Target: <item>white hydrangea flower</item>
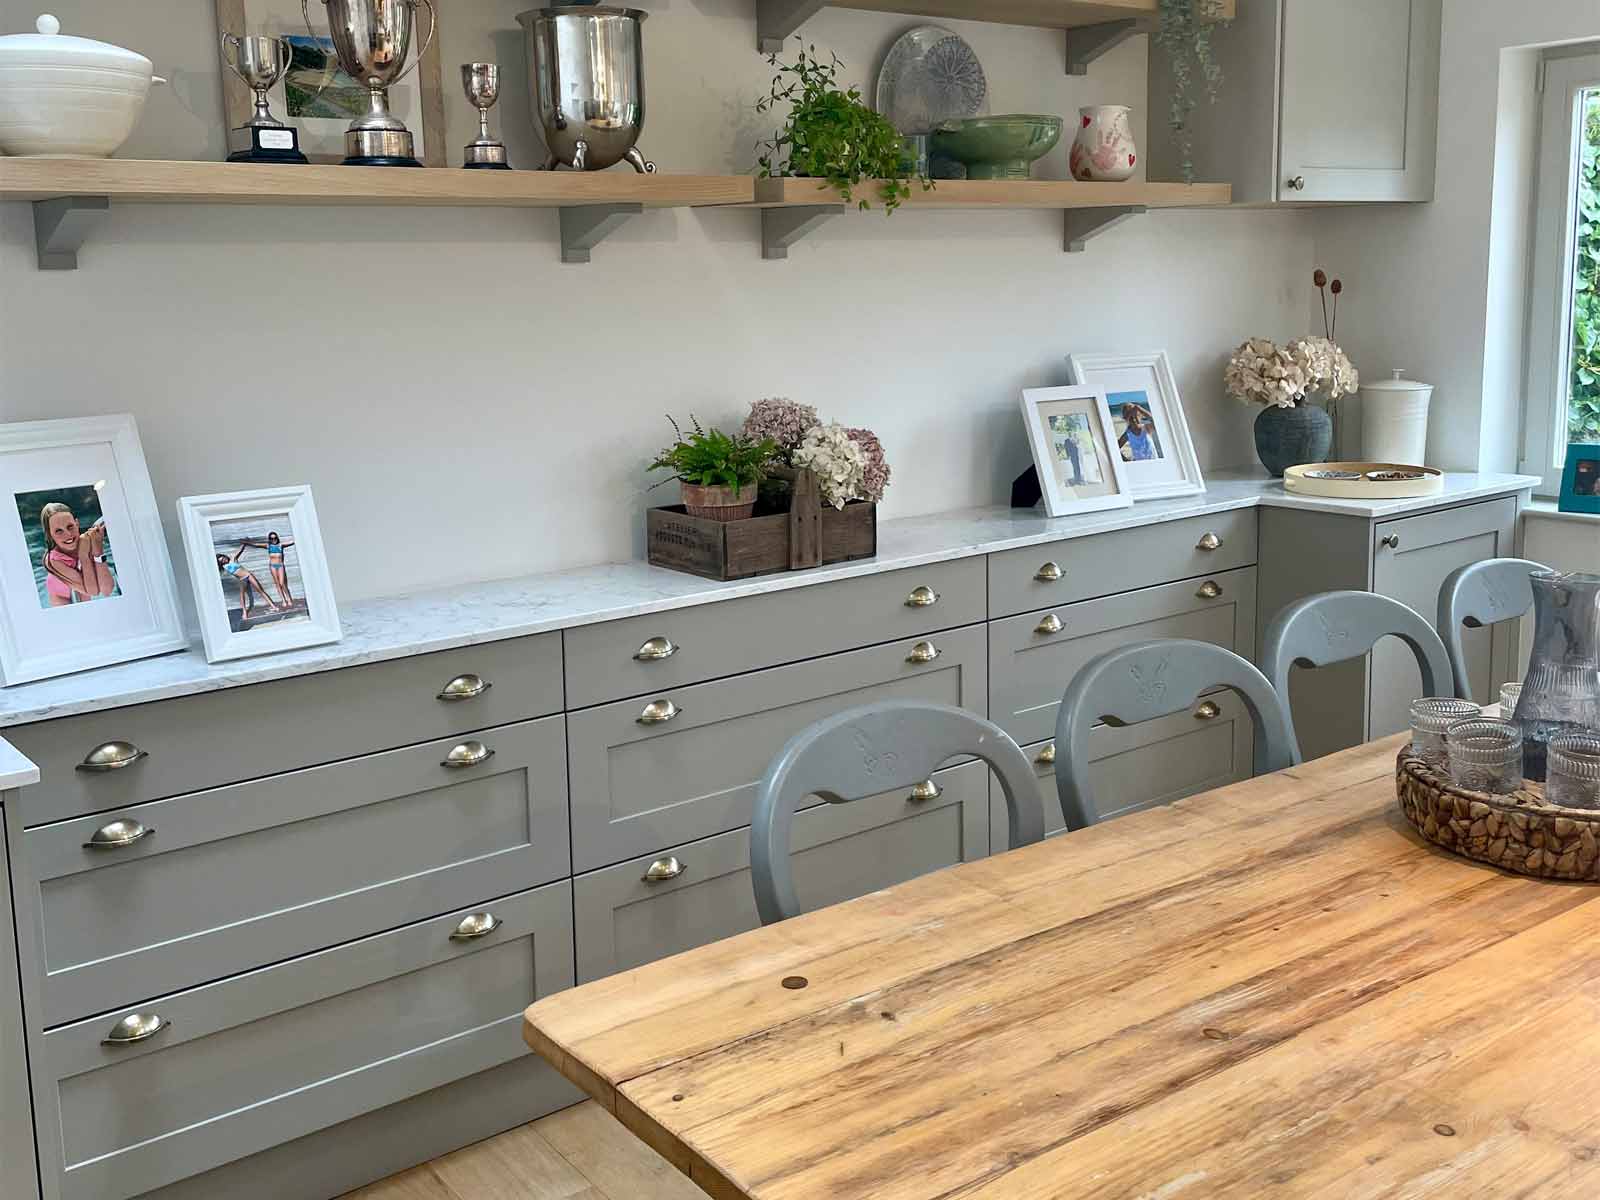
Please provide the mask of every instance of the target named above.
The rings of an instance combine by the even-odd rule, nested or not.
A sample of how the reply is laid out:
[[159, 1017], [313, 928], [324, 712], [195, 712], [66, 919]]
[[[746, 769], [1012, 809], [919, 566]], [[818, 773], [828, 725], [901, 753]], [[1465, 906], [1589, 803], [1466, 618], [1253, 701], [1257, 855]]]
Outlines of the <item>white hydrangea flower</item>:
[[817, 475], [822, 500], [838, 509], [843, 509], [850, 500], [865, 499], [867, 456], [841, 423], [813, 426], [793, 456], [794, 466], [811, 470]]

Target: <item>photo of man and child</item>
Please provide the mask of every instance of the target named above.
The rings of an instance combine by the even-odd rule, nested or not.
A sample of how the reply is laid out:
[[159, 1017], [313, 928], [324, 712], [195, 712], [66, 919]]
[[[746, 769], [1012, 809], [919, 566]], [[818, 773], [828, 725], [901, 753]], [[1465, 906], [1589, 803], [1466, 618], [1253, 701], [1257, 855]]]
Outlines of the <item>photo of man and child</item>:
[[121, 595], [97, 483], [14, 494], [14, 498], [25, 537], [40, 605], [44, 609], [62, 608]]
[[1125, 462], [1140, 462], [1161, 461], [1165, 456], [1152, 414], [1148, 395], [1141, 390], [1109, 393], [1107, 399], [1112, 418], [1112, 428], [1117, 437], [1120, 454]]
[[220, 576], [230, 627], [236, 633], [310, 619], [290, 518], [286, 513], [259, 517], [214, 521], [210, 527], [216, 566]]

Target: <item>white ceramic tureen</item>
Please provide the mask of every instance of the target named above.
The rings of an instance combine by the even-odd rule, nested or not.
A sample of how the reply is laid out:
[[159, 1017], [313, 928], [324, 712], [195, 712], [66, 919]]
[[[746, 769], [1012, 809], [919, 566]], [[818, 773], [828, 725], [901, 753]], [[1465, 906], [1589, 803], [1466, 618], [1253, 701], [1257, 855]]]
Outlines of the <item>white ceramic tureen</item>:
[[36, 20], [37, 33], [0, 36], [0, 152], [15, 156], [110, 156], [126, 141], [142, 111], [152, 82], [166, 82], [154, 76], [152, 62], [136, 52], [98, 41], [60, 34], [60, 21], [46, 13]]

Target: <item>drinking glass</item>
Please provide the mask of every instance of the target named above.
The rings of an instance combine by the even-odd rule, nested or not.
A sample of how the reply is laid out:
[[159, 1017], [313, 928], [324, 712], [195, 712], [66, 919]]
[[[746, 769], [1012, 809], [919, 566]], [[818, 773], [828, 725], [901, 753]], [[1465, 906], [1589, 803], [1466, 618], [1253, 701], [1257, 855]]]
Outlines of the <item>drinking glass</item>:
[[1571, 808], [1600, 809], [1600, 734], [1561, 734], [1549, 741], [1546, 798], [1550, 803]]
[[1473, 702], [1450, 698], [1421, 698], [1411, 704], [1412, 754], [1430, 764], [1441, 773], [1448, 771], [1449, 761], [1445, 738], [1446, 730], [1455, 723], [1481, 716], [1481, 710]]
[[1499, 695], [1501, 716], [1506, 719], [1513, 718], [1524, 685], [1520, 682], [1509, 682], [1502, 685]]
[[1447, 728], [1446, 739], [1452, 780], [1458, 788], [1492, 794], [1509, 794], [1515, 792], [1523, 783], [1523, 732], [1516, 721], [1481, 717], [1476, 719], [1458, 721]]

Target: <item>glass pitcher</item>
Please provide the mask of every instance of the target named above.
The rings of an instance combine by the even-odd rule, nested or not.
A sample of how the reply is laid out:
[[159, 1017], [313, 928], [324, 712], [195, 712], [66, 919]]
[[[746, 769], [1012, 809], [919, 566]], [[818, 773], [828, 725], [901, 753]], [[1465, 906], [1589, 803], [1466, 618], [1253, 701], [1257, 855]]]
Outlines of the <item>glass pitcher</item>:
[[1530, 665], [1514, 715], [1524, 732], [1525, 775], [1528, 780], [1543, 782], [1546, 777], [1547, 742], [1557, 734], [1600, 730], [1600, 575], [1551, 573], [1535, 573], [1531, 578], [1535, 603], [1536, 630]]

